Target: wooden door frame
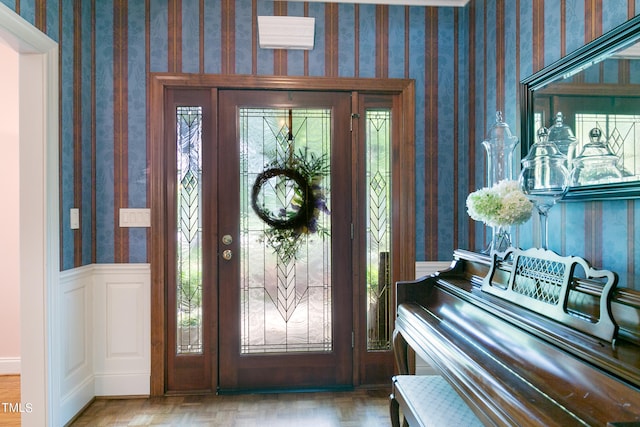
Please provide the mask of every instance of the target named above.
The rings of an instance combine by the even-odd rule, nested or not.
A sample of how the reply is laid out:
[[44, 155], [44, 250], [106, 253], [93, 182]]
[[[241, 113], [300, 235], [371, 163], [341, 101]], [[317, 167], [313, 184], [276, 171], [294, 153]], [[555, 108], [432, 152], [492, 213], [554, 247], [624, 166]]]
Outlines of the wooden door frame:
[[[166, 151], [164, 147], [164, 107], [165, 89], [172, 88], [208, 87], [221, 90], [230, 89], [325, 91], [344, 91], [352, 93], [352, 111], [358, 111], [358, 93], [384, 93], [396, 95], [399, 109], [399, 134], [394, 145], [392, 163], [398, 173], [394, 173], [393, 194], [403, 199], [396, 206], [410, 206], [412, 209], [394, 210], [392, 224], [394, 258], [392, 283], [401, 280], [413, 279], [415, 274], [415, 151], [415, 82], [410, 79], [377, 79], [275, 76], [184, 74], [151, 73], [149, 77], [149, 91], [147, 148], [150, 168], [149, 193], [149, 205], [151, 209], [151, 234], [149, 256], [151, 267], [151, 372], [150, 395], [155, 396], [164, 395], [166, 386], [165, 373], [166, 362], [165, 357], [165, 329], [167, 304], [165, 296], [167, 239], [165, 208], [167, 201]], [[364, 280], [358, 270], [354, 269], [353, 286], [353, 322], [355, 330], [353, 385], [360, 385], [360, 372], [358, 368], [366, 342], [362, 343], [360, 328], [363, 306], [360, 302], [365, 291], [356, 285]], [[357, 138], [359, 132], [353, 132], [352, 138]], [[354, 224], [355, 230], [359, 229], [358, 224]], [[357, 184], [354, 179], [354, 191]], [[354, 251], [359, 249], [354, 244]]]

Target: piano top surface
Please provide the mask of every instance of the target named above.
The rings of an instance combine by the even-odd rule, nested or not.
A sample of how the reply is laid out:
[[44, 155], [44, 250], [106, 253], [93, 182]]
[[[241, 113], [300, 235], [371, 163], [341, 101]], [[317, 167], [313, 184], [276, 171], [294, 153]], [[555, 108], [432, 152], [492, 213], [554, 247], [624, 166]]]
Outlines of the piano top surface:
[[398, 316], [396, 327], [417, 353], [435, 365], [467, 401], [478, 406], [480, 411], [490, 411], [499, 424], [510, 425], [515, 416], [517, 422], [538, 417], [538, 422], [554, 425], [596, 425], [608, 422], [640, 421], [640, 345], [621, 338], [613, 344], [585, 334], [482, 291], [479, 286], [486, 271], [486, 258], [472, 253], [458, 252], [458, 262], [450, 269], [422, 281], [398, 283]]

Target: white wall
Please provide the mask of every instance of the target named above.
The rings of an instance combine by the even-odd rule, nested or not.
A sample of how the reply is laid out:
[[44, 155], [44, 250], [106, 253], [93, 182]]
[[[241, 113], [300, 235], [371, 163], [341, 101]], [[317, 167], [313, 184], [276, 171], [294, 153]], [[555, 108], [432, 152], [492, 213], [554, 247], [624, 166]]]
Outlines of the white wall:
[[0, 299], [0, 374], [20, 373], [20, 270], [19, 245], [20, 241], [19, 228], [19, 142], [19, 54], [0, 40], [0, 93], [0, 151], [1, 155], [0, 174], [0, 202], [3, 208], [0, 212], [0, 268], [2, 274], [2, 297]]
[[98, 264], [64, 271], [60, 273], [60, 292], [58, 296], [61, 307], [61, 345], [56, 348], [60, 381], [60, 424], [64, 425], [89, 403], [96, 396], [148, 396], [150, 392], [150, 264]]

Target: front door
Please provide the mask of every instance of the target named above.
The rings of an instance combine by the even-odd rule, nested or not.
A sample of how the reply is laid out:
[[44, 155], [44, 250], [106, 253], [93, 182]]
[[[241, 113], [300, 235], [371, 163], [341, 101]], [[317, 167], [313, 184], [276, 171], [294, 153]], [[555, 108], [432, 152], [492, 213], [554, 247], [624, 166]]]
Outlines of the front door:
[[335, 387], [352, 384], [352, 351], [351, 174], [350, 95], [341, 93], [222, 91], [219, 98], [219, 192], [218, 197], [219, 389], [223, 391], [265, 389]]
[[169, 230], [168, 237], [178, 236], [174, 244], [169, 243], [168, 266], [167, 391], [215, 390], [228, 391], [264, 389], [336, 387], [352, 385], [352, 260], [350, 95], [346, 93], [265, 91], [218, 91], [214, 89], [171, 89], [166, 103], [175, 120], [167, 121], [166, 133], [177, 136], [167, 164], [176, 180], [167, 187], [175, 229]]

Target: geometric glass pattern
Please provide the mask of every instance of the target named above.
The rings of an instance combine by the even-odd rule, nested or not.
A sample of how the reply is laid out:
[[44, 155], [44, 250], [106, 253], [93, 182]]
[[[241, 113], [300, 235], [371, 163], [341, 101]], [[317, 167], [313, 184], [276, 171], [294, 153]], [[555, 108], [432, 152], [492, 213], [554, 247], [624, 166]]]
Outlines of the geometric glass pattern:
[[604, 141], [613, 153], [619, 157], [618, 167], [622, 170], [623, 176], [640, 176], [640, 148], [635, 148], [640, 146], [640, 114], [627, 115], [615, 114], [576, 114], [576, 137], [581, 145], [578, 150], [579, 154], [581, 146], [589, 141], [589, 133], [592, 128], [599, 128], [602, 132]]
[[543, 259], [524, 256], [519, 256], [515, 271], [515, 277], [513, 287], [514, 292], [521, 294], [542, 302], [552, 305], [557, 305], [560, 298], [561, 289], [564, 279], [566, 265], [561, 262], [551, 261]]
[[390, 327], [392, 323], [390, 318], [391, 308], [391, 204], [391, 111], [387, 109], [369, 109], [365, 114], [366, 201], [366, 266], [367, 288], [366, 296], [368, 308], [367, 313], [367, 351], [383, 350], [389, 350], [391, 333]]
[[202, 139], [202, 107], [177, 107], [176, 115], [177, 135], [177, 210], [177, 291], [176, 299], [177, 327], [177, 354], [199, 354], [203, 353], [202, 330], [202, 225], [201, 209], [202, 161], [201, 155]]
[[[331, 352], [332, 348], [331, 216], [321, 212], [317, 218], [319, 232], [298, 235], [296, 256], [287, 256], [274, 249], [273, 242], [264, 237], [271, 227], [258, 216], [252, 207], [252, 188], [259, 175], [274, 164], [289, 165], [293, 155], [328, 159], [325, 164], [330, 167], [331, 109], [240, 108], [239, 112], [240, 138], [240, 267], [241, 354], [312, 352]], [[296, 188], [290, 180], [280, 176], [269, 179], [261, 188], [261, 203], [267, 204], [272, 212], [291, 210]], [[317, 183], [323, 191], [328, 212], [331, 211], [331, 181], [328, 173]]]

